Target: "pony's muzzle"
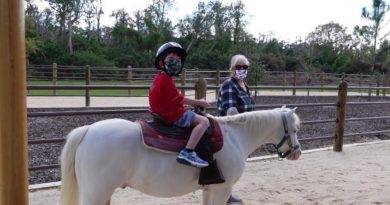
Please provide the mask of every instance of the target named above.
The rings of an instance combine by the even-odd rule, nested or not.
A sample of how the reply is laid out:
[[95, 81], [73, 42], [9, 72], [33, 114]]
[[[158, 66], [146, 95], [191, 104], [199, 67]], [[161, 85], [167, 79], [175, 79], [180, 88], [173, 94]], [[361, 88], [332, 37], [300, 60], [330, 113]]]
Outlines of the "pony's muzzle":
[[288, 160], [298, 160], [301, 154], [302, 153], [300, 148], [298, 149], [297, 149], [291, 152], [287, 157]]

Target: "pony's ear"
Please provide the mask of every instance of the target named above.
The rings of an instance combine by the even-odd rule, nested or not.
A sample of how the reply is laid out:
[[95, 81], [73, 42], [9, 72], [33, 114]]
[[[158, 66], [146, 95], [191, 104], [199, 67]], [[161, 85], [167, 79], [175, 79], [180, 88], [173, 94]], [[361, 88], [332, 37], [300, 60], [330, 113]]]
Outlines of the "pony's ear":
[[294, 113], [295, 113], [295, 112], [297, 108], [296, 106], [295, 108], [288, 110], [287, 115], [290, 116]]
[[286, 107], [286, 105], [283, 105], [281, 108], [281, 110], [284, 110]]

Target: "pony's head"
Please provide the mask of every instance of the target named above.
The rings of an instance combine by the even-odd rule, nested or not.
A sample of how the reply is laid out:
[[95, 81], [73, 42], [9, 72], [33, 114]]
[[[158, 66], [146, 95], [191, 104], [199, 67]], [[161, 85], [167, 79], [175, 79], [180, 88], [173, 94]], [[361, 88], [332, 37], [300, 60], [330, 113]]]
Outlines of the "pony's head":
[[252, 152], [262, 144], [272, 144], [281, 158], [287, 157], [287, 159], [294, 160], [298, 159], [301, 153], [300, 146], [297, 138], [297, 133], [300, 127], [300, 120], [295, 112], [296, 108], [291, 109], [284, 106], [283, 107], [270, 110], [260, 110], [242, 113], [240, 114], [222, 117], [218, 118], [220, 122], [224, 122], [231, 125], [236, 129], [241, 128], [239, 132], [234, 134], [238, 135], [247, 136], [255, 141], [250, 142], [249, 148]]
[[280, 107], [280, 108], [274, 109], [280, 111], [280, 115], [282, 126], [278, 135], [279, 136], [276, 143], [272, 143], [277, 152], [280, 158], [286, 158], [290, 160], [297, 160], [300, 156], [301, 152], [300, 145], [297, 134], [300, 128], [300, 120], [298, 116], [295, 112], [297, 107], [291, 109], [284, 106]]

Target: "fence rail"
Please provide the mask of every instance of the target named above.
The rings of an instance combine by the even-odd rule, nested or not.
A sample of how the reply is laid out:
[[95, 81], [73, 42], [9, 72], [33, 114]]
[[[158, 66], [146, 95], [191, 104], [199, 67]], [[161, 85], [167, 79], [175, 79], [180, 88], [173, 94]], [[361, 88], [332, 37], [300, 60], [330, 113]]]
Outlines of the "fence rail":
[[[28, 85], [27, 88], [28, 91], [33, 90], [52, 90], [56, 91], [61, 90], [85, 90], [84, 98], [85, 96], [85, 106], [88, 107], [90, 106], [91, 98], [90, 90], [128, 90], [129, 94], [133, 90], [147, 90], [151, 87], [148, 85], [91, 85], [86, 85]], [[258, 90], [292, 90], [292, 95], [296, 95], [296, 90], [307, 90], [307, 95], [308, 97], [311, 90], [326, 90], [335, 91], [339, 89], [337, 86], [279, 86], [271, 85], [273, 86], [261, 85], [257, 85], [255, 86], [249, 86], [250, 89], [254, 91], [256, 98]], [[383, 90], [383, 96], [386, 96], [387, 90], [390, 90], [390, 87], [370, 87], [366, 86], [358, 87], [354, 87], [349, 87], [348, 90], [353, 90], [358, 91], [363, 89], [368, 91], [368, 96], [371, 97], [371, 90]], [[185, 90], [194, 90], [194, 85], [177, 85], [178, 89], [180, 89], [185, 96]], [[215, 99], [217, 96], [219, 86], [215, 85], [207, 85], [207, 89], [215, 91], [216, 94]]]
[[[106, 81], [118, 81], [129, 85], [150, 83], [157, 71], [153, 68], [134, 68], [130, 66], [126, 68], [110, 67], [95, 67], [87, 65], [85, 66], [62, 66], [55, 64], [49, 65], [27, 65], [27, 78], [30, 83], [35, 80], [41, 80], [50, 81], [52, 85], [57, 85], [59, 80], [66, 81], [85, 81], [85, 85], [89, 85], [95, 82]], [[355, 86], [380, 87], [386, 87], [389, 85], [390, 75], [384, 73], [380, 75], [352, 74], [324, 73], [293, 72], [279, 71], [268, 71], [256, 69], [251, 69], [249, 77], [250, 85], [274, 85], [276, 84], [286, 86], [301, 86], [305, 85], [310, 86], [314, 85], [323, 86], [337, 84], [342, 80], [346, 81], [351, 85]], [[221, 69], [213, 70], [187, 69], [183, 69], [178, 82], [182, 85], [193, 84], [199, 78], [207, 79], [209, 84], [213, 84], [217, 86], [230, 76], [230, 71]], [[53, 95], [57, 94], [55, 89], [52, 89]], [[379, 95], [379, 90], [376, 90], [376, 94]], [[129, 95], [131, 95], [131, 90], [129, 90]], [[388, 94], [383, 91], [383, 95]], [[295, 95], [295, 89], [292, 94]]]
[[[357, 89], [381, 89], [388, 90], [390, 87], [348, 87], [346, 82], [342, 82], [338, 87], [327, 87], [327, 89], [338, 90], [338, 95], [337, 102], [333, 103], [316, 103], [294, 104], [287, 104], [288, 106], [295, 107], [305, 107], [328, 106], [337, 107], [336, 119], [315, 120], [303, 121], [301, 123], [302, 125], [326, 123], [336, 123], [335, 135], [327, 136], [323, 136], [312, 138], [306, 138], [298, 139], [302, 142], [308, 141], [327, 140], [331, 139], [335, 140], [334, 147], [334, 151], [342, 151], [343, 139], [344, 137], [348, 137], [360, 135], [369, 135], [386, 133], [390, 133], [390, 130], [381, 130], [357, 133], [349, 133], [345, 134], [344, 131], [345, 122], [376, 120], [383, 120], [390, 119], [390, 116], [367, 117], [357, 118], [345, 118], [345, 106], [366, 105], [370, 104], [375, 105], [390, 104], [390, 101], [372, 102], [346, 102], [347, 91]], [[148, 112], [148, 107], [138, 107], [134, 109], [123, 109], [97, 110], [75, 111], [43, 112], [29, 112], [27, 117], [41, 117], [64, 116], [80, 115], [101, 114], [112, 114], [135, 113], [144, 113]], [[136, 89], [148, 89], [148, 86], [133, 85], [127, 86], [101, 86], [85, 85], [83, 86], [29, 86], [29, 89], [46, 89], [54, 87], [57, 89], [86, 89], [90, 90], [95, 89], [127, 89], [131, 88]], [[314, 89], [322, 89], [322, 86], [251, 86], [250, 89], [305, 89], [309, 90]], [[29, 140], [27, 144], [32, 145], [52, 143], [63, 143], [66, 138], [54, 138], [50, 139], [41, 139]], [[33, 171], [45, 169], [56, 169], [60, 167], [59, 163], [50, 165], [42, 165], [29, 167], [29, 171]], [[256, 108], [273, 108], [282, 106], [282, 104], [275, 104], [271, 105], [257, 105]], [[188, 86], [179, 86], [179, 89], [194, 89], [194, 87]], [[219, 86], [208, 86], [207, 89], [217, 89]], [[217, 107], [211, 107], [210, 110], [215, 110]]]

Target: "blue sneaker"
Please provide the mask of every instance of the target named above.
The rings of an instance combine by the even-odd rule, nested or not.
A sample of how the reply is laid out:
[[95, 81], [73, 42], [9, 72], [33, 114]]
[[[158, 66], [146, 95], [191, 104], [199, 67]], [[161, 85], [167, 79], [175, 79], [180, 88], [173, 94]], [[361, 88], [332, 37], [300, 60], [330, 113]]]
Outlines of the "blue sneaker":
[[183, 149], [183, 151], [182, 149], [176, 159], [176, 161], [182, 164], [190, 165], [201, 168], [203, 167], [207, 167], [209, 165], [208, 162], [205, 161], [199, 157], [197, 155], [195, 151], [189, 152]]

